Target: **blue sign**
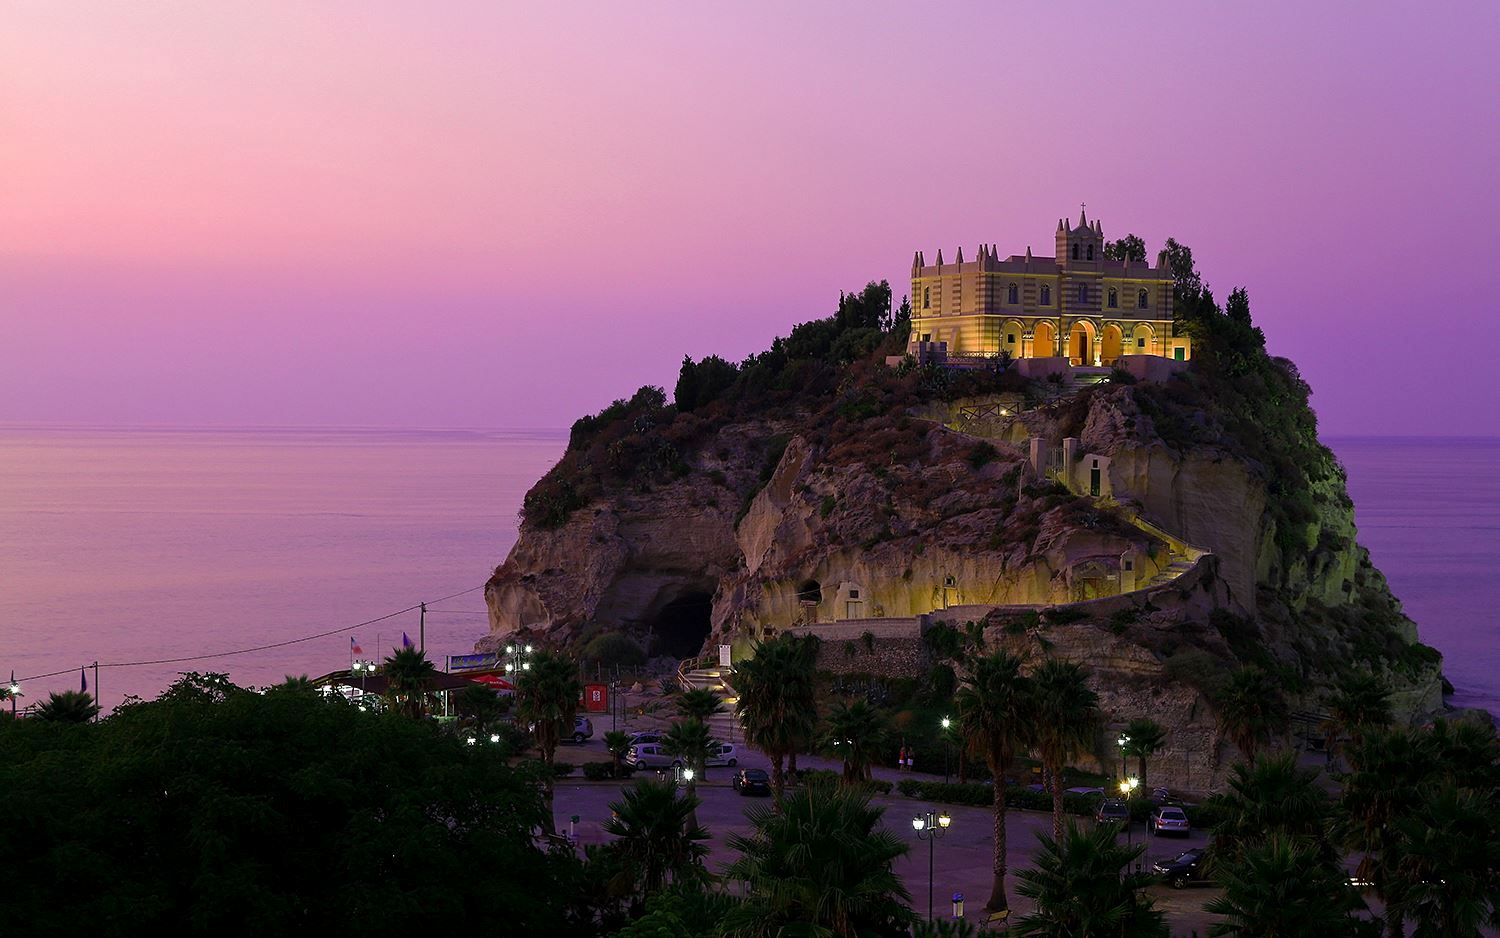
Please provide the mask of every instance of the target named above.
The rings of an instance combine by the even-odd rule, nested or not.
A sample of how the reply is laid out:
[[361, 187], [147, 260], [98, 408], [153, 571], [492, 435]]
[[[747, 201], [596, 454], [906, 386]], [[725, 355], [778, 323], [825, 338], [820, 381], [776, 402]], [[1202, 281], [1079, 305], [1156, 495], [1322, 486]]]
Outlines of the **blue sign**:
[[499, 662], [499, 655], [495, 653], [481, 653], [477, 654], [457, 655], [449, 656], [449, 671], [457, 671], [483, 669], [496, 667]]

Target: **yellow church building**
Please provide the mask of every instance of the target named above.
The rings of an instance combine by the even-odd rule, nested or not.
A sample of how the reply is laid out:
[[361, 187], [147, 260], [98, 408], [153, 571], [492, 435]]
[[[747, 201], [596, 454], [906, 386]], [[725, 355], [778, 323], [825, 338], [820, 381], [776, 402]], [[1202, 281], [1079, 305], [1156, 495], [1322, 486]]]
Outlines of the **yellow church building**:
[[1163, 252], [1154, 268], [1147, 262], [1106, 259], [1103, 226], [1081, 212], [1076, 227], [1059, 219], [1053, 257], [1034, 256], [1031, 252], [1002, 259], [993, 245], [981, 245], [977, 257], [965, 262], [961, 247], [951, 264], [938, 252], [935, 264], [929, 265], [920, 251], [915, 255], [911, 271], [912, 330], [910, 352], [920, 359], [932, 359], [934, 351], [948, 359], [986, 357], [1008, 352], [1015, 359], [1066, 357], [1072, 366], [1112, 366], [1121, 356], [1152, 355], [1183, 361], [1190, 357], [1190, 341], [1173, 334], [1173, 281]]

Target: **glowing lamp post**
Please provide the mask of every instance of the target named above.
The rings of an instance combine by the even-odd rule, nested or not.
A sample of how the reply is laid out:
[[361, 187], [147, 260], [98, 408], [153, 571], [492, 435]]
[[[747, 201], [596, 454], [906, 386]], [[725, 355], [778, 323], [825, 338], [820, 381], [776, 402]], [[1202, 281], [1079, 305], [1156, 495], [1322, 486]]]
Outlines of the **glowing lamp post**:
[[941, 727], [944, 746], [945, 764], [945, 785], [950, 781], [950, 754], [951, 732], [952, 722], [950, 717], [944, 716], [941, 720]]
[[1120, 792], [1125, 801], [1127, 813], [1125, 819], [1125, 826], [1127, 834], [1127, 846], [1133, 846], [1133, 834], [1132, 819], [1130, 813], [1130, 800], [1134, 792], [1139, 785], [1139, 779], [1134, 777], [1123, 778], [1119, 785]]
[[1126, 776], [1127, 768], [1127, 748], [1132, 740], [1129, 735], [1122, 733], [1117, 739], [1117, 743], [1120, 748], [1122, 764], [1122, 777]]
[[945, 812], [935, 815], [931, 812], [913, 816], [912, 825], [920, 841], [925, 840], [929, 846], [929, 866], [928, 915], [931, 920], [934, 915], [933, 887], [935, 863], [935, 841], [946, 833], [953, 819]]

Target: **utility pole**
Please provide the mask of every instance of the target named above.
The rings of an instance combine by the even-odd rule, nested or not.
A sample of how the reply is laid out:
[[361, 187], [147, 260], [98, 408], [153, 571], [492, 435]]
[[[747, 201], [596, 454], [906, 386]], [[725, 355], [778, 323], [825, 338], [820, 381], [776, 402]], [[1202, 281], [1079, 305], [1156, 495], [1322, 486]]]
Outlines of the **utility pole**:
[[[100, 693], [99, 676], [99, 664], [96, 659], [92, 666], [95, 680], [94, 687], [94, 695], [96, 704], [102, 700]], [[94, 716], [94, 722], [98, 723], [102, 710], [102, 706], [99, 712], [98, 710]]]
[[419, 624], [419, 650], [425, 653], [425, 625], [426, 603], [421, 601], [420, 605]]

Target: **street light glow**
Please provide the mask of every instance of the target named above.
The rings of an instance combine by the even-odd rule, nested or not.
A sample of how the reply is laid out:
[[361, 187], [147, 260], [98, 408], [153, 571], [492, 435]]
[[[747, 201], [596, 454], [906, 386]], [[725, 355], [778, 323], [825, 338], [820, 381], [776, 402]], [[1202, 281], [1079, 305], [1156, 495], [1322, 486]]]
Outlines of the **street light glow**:
[[505, 648], [505, 652], [507, 655], [514, 654], [516, 648], [512, 645], [507, 645]]
[[951, 825], [952, 817], [946, 813], [938, 815], [938, 823], [941, 828], [946, 829]]
[[695, 775], [694, 770], [690, 768], [686, 768], [683, 772], [683, 778], [687, 781], [691, 782]]
[[500, 741], [500, 735], [497, 733], [490, 735], [490, 742], [493, 744], [498, 744]]
[[926, 818], [921, 815], [913, 816], [912, 825], [915, 830], [919, 832], [924, 830], [926, 827]]
[[941, 725], [943, 729], [948, 730], [951, 726], [951, 720], [948, 716], [944, 716], [941, 721]]

